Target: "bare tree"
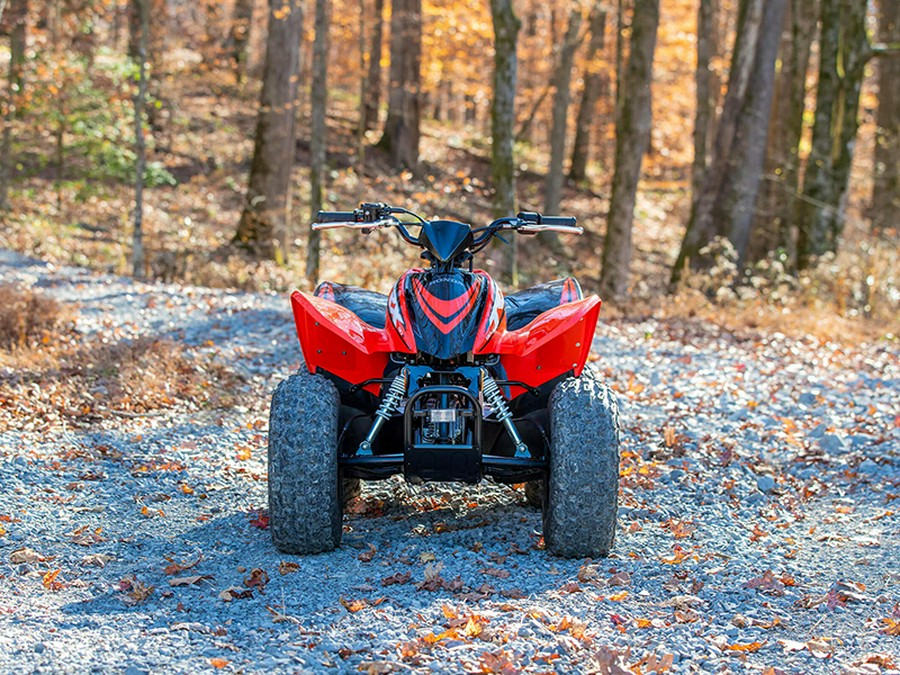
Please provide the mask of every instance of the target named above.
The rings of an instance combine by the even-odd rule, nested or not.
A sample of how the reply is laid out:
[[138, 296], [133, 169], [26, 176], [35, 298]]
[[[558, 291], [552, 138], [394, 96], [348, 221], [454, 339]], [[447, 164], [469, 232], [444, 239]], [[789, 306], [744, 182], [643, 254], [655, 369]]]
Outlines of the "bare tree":
[[8, 209], [8, 195], [12, 174], [11, 144], [12, 140], [11, 129], [14, 118], [19, 116], [17, 103], [21, 98], [23, 87], [23, 68], [25, 59], [26, 34], [28, 10], [28, 0], [10, 0], [8, 7], [4, 8], [10, 30], [10, 56], [8, 70], [8, 79], [2, 119], [3, 124], [2, 141], [0, 145], [0, 210]]
[[245, 204], [234, 240], [259, 256], [271, 259], [285, 256], [290, 206], [289, 190], [295, 150], [295, 127], [299, 50], [302, 33], [302, 12], [300, 0], [269, 0], [269, 27], [262, 86], [249, 181]]
[[792, 262], [796, 256], [793, 217], [796, 207], [795, 199], [798, 190], [800, 161], [800, 143], [804, 128], [803, 119], [807, 89], [806, 82], [812, 43], [815, 37], [817, 24], [817, 0], [789, 0], [785, 33], [782, 39], [780, 62], [781, 68], [777, 80], [767, 150], [765, 177], [757, 203], [757, 214], [751, 237], [748, 260], [759, 260], [771, 251], [782, 248]]
[[601, 60], [605, 44], [605, 34], [607, 15], [604, 2], [594, 2], [589, 19], [590, 38], [583, 80], [583, 91], [577, 117], [575, 139], [572, 150], [569, 178], [576, 182], [585, 180], [591, 144], [591, 132], [596, 114], [597, 103], [606, 86]]
[[545, 200], [544, 213], [555, 214], [559, 212], [563, 179], [563, 165], [565, 154], [567, 123], [571, 97], [571, 74], [575, 54], [581, 38], [581, 25], [583, 19], [580, 8], [576, 6], [570, 13], [568, 25], [559, 53], [559, 57], [553, 78], [554, 92], [550, 138], [551, 153], [545, 187]]
[[143, 198], [145, 155], [145, 140], [143, 122], [147, 93], [146, 60], [150, 15], [150, 0], [133, 0], [135, 6], [135, 13], [139, 18], [139, 36], [137, 44], [138, 88], [135, 98], [134, 115], [136, 154], [135, 179], [135, 199], [134, 222], [132, 245], [132, 273], [135, 278], [143, 279], [145, 275], [145, 260], [143, 242]]
[[235, 0], [233, 12], [230, 38], [233, 68], [236, 82], [242, 84], [246, 76], [248, 53], [248, 47], [251, 36], [253, 5], [253, 0]]
[[622, 297], [628, 288], [632, 245], [632, 227], [637, 185], [640, 177], [642, 161], [649, 144], [652, 118], [651, 103], [652, 68], [659, 17], [659, 0], [635, 0], [630, 49], [627, 66], [616, 88], [621, 92], [616, 121], [616, 151], [612, 193], [604, 243], [600, 284], [601, 294], [608, 298]]
[[[521, 23], [514, 12], [512, 0], [490, 0], [494, 32], [494, 58], [493, 97], [491, 113], [492, 127], [492, 175], [494, 188], [493, 209], [495, 218], [516, 213], [516, 190], [514, 152], [515, 99], [517, 80], [517, 41]], [[513, 285], [518, 284], [516, 238], [513, 236], [513, 246], [508, 257], [507, 272]]]
[[693, 205], [685, 236], [672, 276], [673, 283], [679, 280], [685, 264], [698, 268], [710, 262], [701, 259], [700, 250], [718, 236], [727, 238], [733, 245], [742, 262], [746, 251], [763, 165], [773, 90], [775, 65], [785, 8], [785, 0], [741, 0], [728, 89], [718, 125], [712, 161], [706, 175], [699, 197]]
[[421, 84], [421, 57], [422, 31], [421, 12], [422, 0], [394, 0], [392, 5], [390, 51], [391, 55], [388, 111], [383, 134], [378, 146], [389, 153], [392, 163], [399, 166], [413, 167], [418, 163], [420, 132]]
[[[877, 117], [874, 182], [870, 209], [873, 225], [876, 230], [897, 226], [900, 221], [900, 93], [897, 86], [900, 81], [900, 57], [880, 59], [878, 65], [878, 81], [879, 95]], [[879, 41], [884, 44], [900, 43], [900, 3], [895, 0], [879, 0]]]
[[363, 127], [366, 132], [377, 126], [382, 92], [382, 67], [381, 62], [383, 43], [384, 15], [384, 0], [375, 0], [370, 47], [368, 53], [368, 67], [365, 87]]
[[[315, 35], [312, 64], [311, 113], [310, 203], [311, 219], [314, 223], [322, 206], [323, 179], [325, 171], [327, 144], [326, 114], [327, 108], [327, 74], [329, 39], [329, 30], [331, 11], [331, 0], [316, 0]], [[318, 282], [320, 255], [320, 231], [310, 231], [308, 243], [306, 265], [306, 275], [312, 286]]]
[[696, 111], [694, 129], [694, 154], [691, 185], [692, 202], [696, 200], [699, 196], [709, 159], [713, 126], [719, 95], [720, 82], [716, 72], [712, 66], [712, 61], [718, 54], [718, 0], [700, 0], [698, 15], [697, 42], [697, 63], [695, 79], [696, 87]]
[[819, 76], [811, 152], [807, 164], [803, 187], [803, 199], [799, 206], [797, 218], [798, 234], [798, 268], [807, 268], [819, 256], [827, 252], [836, 252], [839, 238], [843, 229], [844, 211], [855, 142], [859, 124], [858, 115], [859, 101], [865, 64], [871, 54], [865, 28], [866, 8], [864, 3], [850, 3], [839, 0], [821, 0], [821, 35], [819, 43]]

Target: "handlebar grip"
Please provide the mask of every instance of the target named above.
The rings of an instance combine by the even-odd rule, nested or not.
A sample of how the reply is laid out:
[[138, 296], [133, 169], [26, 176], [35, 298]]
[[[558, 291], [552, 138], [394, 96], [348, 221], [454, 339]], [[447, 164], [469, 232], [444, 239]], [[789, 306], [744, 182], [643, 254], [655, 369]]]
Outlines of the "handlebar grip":
[[572, 227], [576, 226], [577, 221], [575, 217], [549, 216], [541, 216], [540, 224], [544, 225]]
[[355, 222], [357, 219], [355, 211], [346, 212], [340, 211], [319, 211], [317, 215], [317, 223]]

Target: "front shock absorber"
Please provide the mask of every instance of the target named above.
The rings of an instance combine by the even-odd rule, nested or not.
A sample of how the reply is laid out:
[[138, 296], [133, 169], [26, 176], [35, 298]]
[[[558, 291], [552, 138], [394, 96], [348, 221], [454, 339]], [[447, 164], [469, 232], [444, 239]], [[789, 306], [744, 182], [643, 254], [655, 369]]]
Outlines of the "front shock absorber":
[[391, 383], [383, 400], [375, 413], [375, 419], [366, 437], [360, 444], [357, 451], [357, 455], [372, 455], [372, 444], [386, 421], [399, 409], [399, 404], [407, 392], [408, 370], [404, 367]]
[[528, 445], [521, 438], [512, 420], [512, 413], [498, 385], [486, 369], [482, 368], [482, 389], [485, 400], [489, 403], [498, 420], [503, 424], [515, 445], [516, 451], [516, 457], [529, 457]]

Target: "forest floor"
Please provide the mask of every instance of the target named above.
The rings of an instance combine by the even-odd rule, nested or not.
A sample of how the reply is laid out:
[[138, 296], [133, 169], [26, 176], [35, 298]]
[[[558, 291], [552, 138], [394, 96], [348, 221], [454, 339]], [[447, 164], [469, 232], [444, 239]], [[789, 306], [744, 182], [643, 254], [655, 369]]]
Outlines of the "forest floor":
[[542, 549], [539, 512], [526, 507], [521, 491], [493, 484], [413, 488], [398, 480], [367, 484], [345, 518], [344, 546], [334, 552], [307, 558], [281, 555], [273, 548], [267, 529], [265, 463], [268, 398], [278, 381], [301, 365], [285, 296], [138, 282], [81, 268], [55, 265], [2, 251], [0, 281], [35, 288], [47, 298], [40, 315], [60, 314], [60, 325], [37, 333], [36, 343], [0, 353], [0, 672], [319, 672], [627, 672], [887, 672], [900, 670], [900, 359], [892, 341], [833, 342], [750, 329], [728, 330], [698, 317], [601, 319], [590, 363], [618, 393], [624, 426], [619, 523], [614, 553], [605, 560], [562, 560]]

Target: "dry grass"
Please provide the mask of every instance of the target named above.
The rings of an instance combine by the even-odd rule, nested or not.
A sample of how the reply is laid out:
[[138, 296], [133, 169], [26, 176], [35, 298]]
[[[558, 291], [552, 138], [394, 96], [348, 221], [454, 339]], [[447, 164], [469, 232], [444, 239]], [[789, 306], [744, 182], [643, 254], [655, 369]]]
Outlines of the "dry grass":
[[190, 353], [179, 343], [145, 337], [109, 343], [95, 336], [80, 338], [72, 329], [74, 316], [53, 300], [29, 290], [7, 286], [0, 288], [0, 330], [3, 341], [0, 347], [0, 425], [12, 428], [43, 428], [61, 423], [88, 425], [116, 416], [144, 415], [163, 408], [198, 409], [224, 407], [234, 404], [239, 379], [235, 373], [223, 365]]
[[72, 325], [72, 312], [56, 301], [42, 294], [13, 284], [1, 284], [0, 289], [0, 350], [7, 350], [29, 348], [41, 343], [47, 344], [54, 335], [58, 335]]

